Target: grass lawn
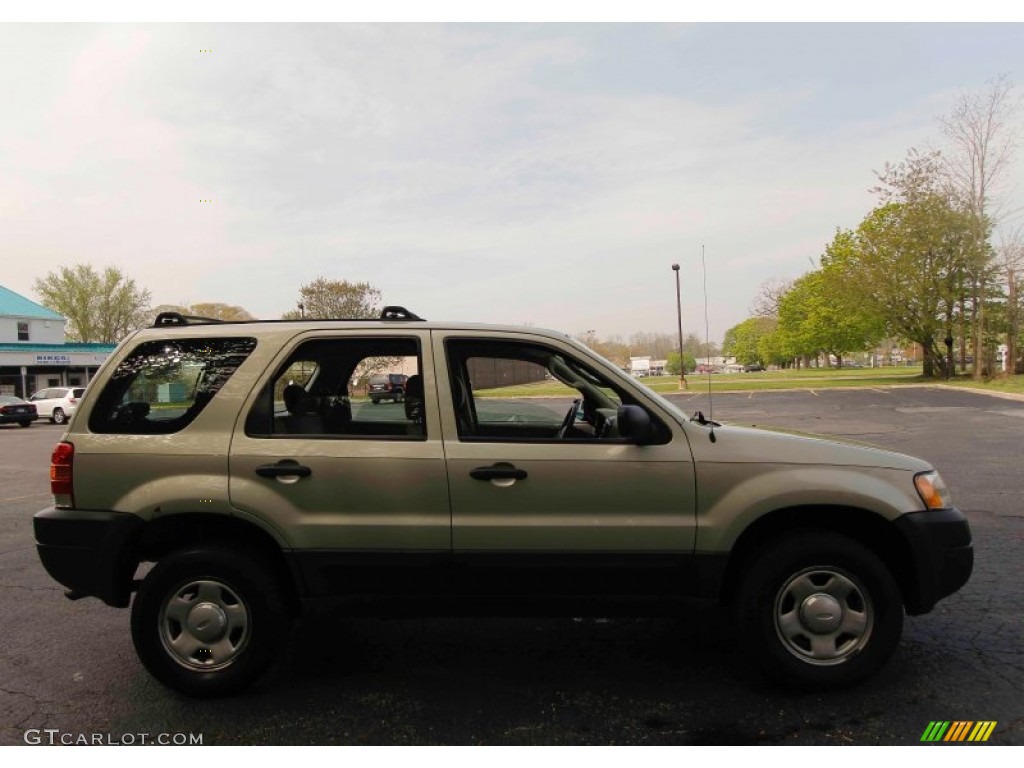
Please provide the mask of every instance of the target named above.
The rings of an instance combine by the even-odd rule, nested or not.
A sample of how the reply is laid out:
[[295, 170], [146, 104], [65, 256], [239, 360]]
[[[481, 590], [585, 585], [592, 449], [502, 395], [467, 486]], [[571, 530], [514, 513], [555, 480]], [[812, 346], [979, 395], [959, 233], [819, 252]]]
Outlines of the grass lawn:
[[[746, 391], [794, 389], [811, 390], [845, 387], [873, 387], [932, 384], [945, 384], [984, 391], [1024, 394], [1024, 375], [998, 378], [985, 382], [976, 383], [967, 376], [962, 376], [947, 382], [937, 379], [925, 379], [920, 366], [878, 368], [786, 370], [736, 374], [688, 375], [689, 392], [707, 392], [709, 377], [712, 391]], [[527, 384], [477, 392], [482, 397], [572, 397], [576, 392], [556, 381], [543, 381]], [[640, 383], [662, 394], [680, 393], [679, 380], [673, 375], [638, 379]]]
[[981, 391], [1017, 394], [1024, 395], [1024, 375], [1015, 375], [995, 378], [981, 382], [976, 382], [967, 377], [961, 377], [942, 383], [959, 387], [977, 389]]

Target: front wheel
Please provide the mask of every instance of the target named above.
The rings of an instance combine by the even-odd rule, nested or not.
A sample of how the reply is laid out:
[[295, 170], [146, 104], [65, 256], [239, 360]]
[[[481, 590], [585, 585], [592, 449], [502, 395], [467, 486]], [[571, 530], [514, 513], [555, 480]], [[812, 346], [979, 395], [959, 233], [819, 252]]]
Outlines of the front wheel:
[[894, 653], [902, 632], [903, 610], [900, 590], [884, 562], [858, 542], [845, 536], [824, 532], [806, 532], [775, 540], [748, 568], [738, 590], [734, 617], [742, 648], [751, 660], [765, 673], [779, 681], [800, 688], [816, 690], [853, 684], [876, 672]]
[[271, 575], [271, 569], [259, 559], [227, 549], [198, 547], [174, 552], [158, 562], [143, 581], [134, 600], [131, 621], [132, 636], [139, 657], [146, 669], [164, 685], [187, 695], [201, 697], [219, 696], [236, 692], [250, 685], [278, 658], [286, 642], [290, 620], [280, 584]]

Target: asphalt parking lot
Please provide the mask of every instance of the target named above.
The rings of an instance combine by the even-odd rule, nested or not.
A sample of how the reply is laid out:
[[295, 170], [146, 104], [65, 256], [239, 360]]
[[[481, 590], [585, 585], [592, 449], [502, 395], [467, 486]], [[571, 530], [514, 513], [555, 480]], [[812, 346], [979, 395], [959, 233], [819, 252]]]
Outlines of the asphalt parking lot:
[[[32, 538], [31, 515], [48, 504], [48, 454], [63, 430], [40, 421], [28, 429], [0, 428], [0, 744], [26, 744], [26, 730], [139, 741], [138, 734], [202, 734], [203, 744], [729, 744], [776, 745], [917, 744], [931, 720], [998, 721], [989, 744], [1024, 745], [1024, 570], [1020, 553], [1024, 537], [1024, 474], [1021, 470], [1024, 402], [942, 388], [715, 394], [714, 417], [720, 421], [781, 427], [853, 438], [924, 457], [942, 472], [957, 504], [969, 514], [975, 536], [976, 564], [972, 581], [926, 616], [908, 618], [899, 652], [882, 674], [851, 690], [810, 696], [777, 689], [748, 671], [728, 641], [728, 626], [718, 611], [704, 610], [669, 619], [477, 619], [381, 620], [319, 615], [298, 622], [286, 657], [270, 677], [242, 697], [217, 701], [192, 701], [165, 690], [145, 673], [135, 656], [128, 628], [130, 614], [89, 599], [71, 603], [38, 564]], [[711, 411], [705, 394], [672, 395], [685, 412]]]

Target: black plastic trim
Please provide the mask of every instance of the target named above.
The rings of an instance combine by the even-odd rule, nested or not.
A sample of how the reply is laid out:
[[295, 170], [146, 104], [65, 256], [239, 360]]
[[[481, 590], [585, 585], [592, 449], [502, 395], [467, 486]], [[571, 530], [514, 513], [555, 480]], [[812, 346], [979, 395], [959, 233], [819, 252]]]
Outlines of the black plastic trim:
[[917, 615], [929, 612], [939, 600], [957, 591], [968, 581], [973, 569], [973, 547], [969, 523], [965, 515], [955, 508], [906, 513], [895, 520], [895, 524], [907, 543], [911, 558], [913, 583], [904, 595], [908, 614]]
[[85, 596], [94, 596], [113, 607], [125, 607], [129, 604], [134, 572], [137, 565], [132, 556], [132, 543], [144, 525], [143, 519], [131, 514], [114, 512], [49, 508], [36, 514], [33, 523], [39, 557], [48, 573], [58, 582], [68, 588], [74, 599]]

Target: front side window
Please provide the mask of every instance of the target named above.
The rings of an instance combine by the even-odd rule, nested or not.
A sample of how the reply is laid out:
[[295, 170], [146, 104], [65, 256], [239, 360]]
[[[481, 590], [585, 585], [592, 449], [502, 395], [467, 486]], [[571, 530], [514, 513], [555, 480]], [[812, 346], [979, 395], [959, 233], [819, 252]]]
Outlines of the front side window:
[[616, 425], [619, 406], [635, 403], [630, 395], [586, 364], [558, 350], [541, 345], [511, 341], [466, 339], [447, 341], [447, 349], [454, 410], [460, 439], [470, 441], [570, 441], [621, 440]]
[[254, 338], [218, 338], [214, 339], [179, 339], [144, 342], [119, 364], [107, 382], [91, 414], [89, 425], [92, 432], [124, 434], [167, 434], [179, 431], [192, 422], [213, 398], [257, 345]]
[[426, 428], [419, 342], [413, 338], [344, 338], [311, 340], [300, 345], [263, 389], [246, 420], [246, 432], [250, 437], [268, 438], [399, 439], [426, 439]]

